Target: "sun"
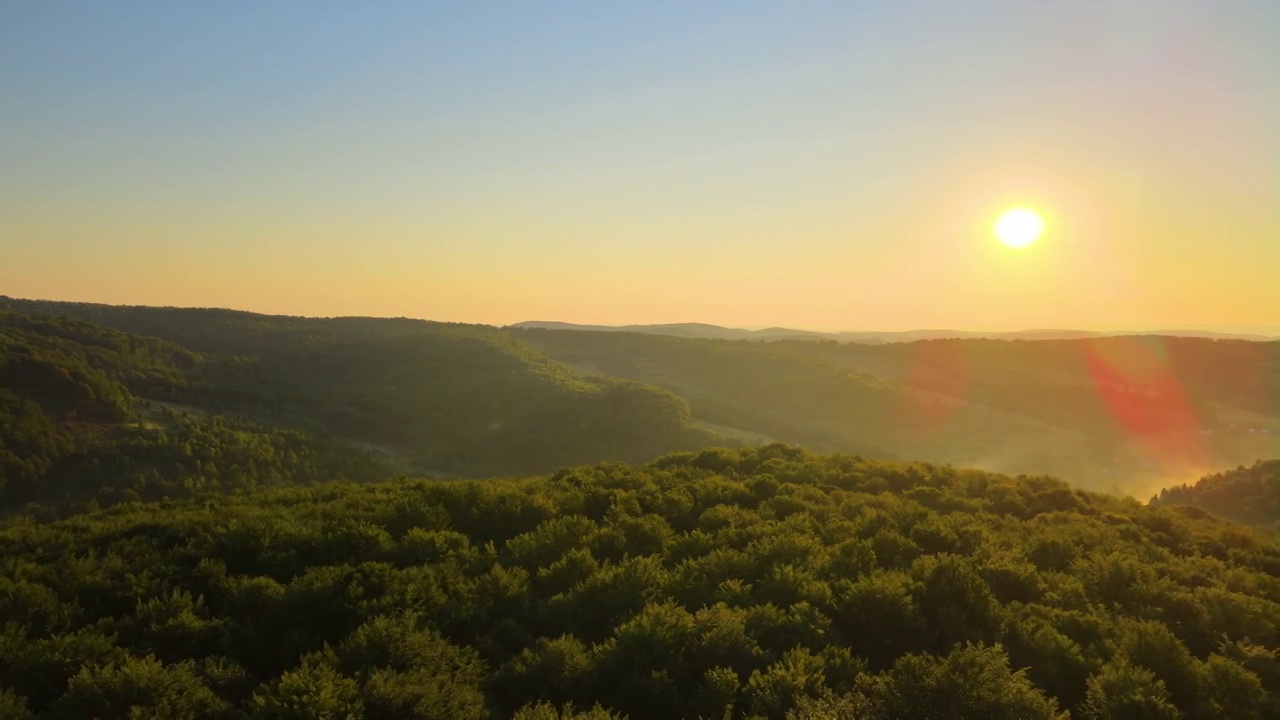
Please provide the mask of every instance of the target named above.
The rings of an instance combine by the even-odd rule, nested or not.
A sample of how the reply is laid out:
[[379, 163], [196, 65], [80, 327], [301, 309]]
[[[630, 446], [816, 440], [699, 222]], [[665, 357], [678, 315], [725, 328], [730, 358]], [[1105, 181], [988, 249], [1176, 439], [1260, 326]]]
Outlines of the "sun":
[[1034, 210], [1023, 207], [1008, 209], [999, 217], [994, 226], [993, 231], [998, 240], [1007, 247], [1015, 249], [1020, 249], [1028, 247], [1036, 242], [1043, 232], [1045, 223], [1042, 217]]

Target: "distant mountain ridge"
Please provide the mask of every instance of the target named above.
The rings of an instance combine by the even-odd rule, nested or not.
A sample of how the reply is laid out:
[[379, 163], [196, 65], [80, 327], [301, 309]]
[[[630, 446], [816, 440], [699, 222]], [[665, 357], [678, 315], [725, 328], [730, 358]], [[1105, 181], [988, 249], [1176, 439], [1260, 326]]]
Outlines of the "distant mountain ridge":
[[580, 324], [556, 321], [525, 321], [506, 326], [511, 328], [610, 332], [627, 332], [708, 339], [755, 340], [804, 339], [865, 343], [909, 342], [922, 340], [947, 339], [1058, 340], [1104, 337], [1147, 335], [1259, 341], [1276, 340], [1280, 337], [1254, 333], [1233, 333], [1187, 330], [1091, 331], [1065, 329], [1036, 329], [1017, 331], [993, 332], [940, 329], [925, 329], [902, 331], [852, 331], [826, 332], [777, 327], [755, 330], [732, 328], [697, 322], [656, 324], [608, 325]]

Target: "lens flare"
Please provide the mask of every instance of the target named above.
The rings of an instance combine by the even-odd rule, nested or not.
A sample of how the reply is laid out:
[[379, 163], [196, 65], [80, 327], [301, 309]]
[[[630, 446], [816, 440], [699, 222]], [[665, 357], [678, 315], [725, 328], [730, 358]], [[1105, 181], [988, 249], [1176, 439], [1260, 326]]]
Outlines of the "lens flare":
[[1088, 341], [1084, 347], [1084, 360], [1096, 392], [1117, 424], [1135, 445], [1146, 451], [1152, 463], [1171, 466], [1181, 465], [1204, 466], [1207, 450], [1199, 431], [1202, 426], [1195, 406], [1173, 369], [1163, 337], [1114, 337]]

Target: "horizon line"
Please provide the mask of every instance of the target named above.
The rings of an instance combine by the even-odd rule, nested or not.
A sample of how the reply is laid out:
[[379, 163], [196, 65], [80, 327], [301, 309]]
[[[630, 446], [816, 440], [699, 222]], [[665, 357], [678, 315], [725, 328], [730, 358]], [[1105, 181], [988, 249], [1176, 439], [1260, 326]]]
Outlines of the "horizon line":
[[822, 330], [781, 325], [753, 326], [724, 325], [702, 321], [600, 323], [559, 320], [525, 320], [508, 323], [443, 320], [406, 315], [305, 315], [215, 306], [132, 303], [114, 303], [44, 298], [21, 298], [0, 293], [0, 301], [6, 300], [125, 307], [225, 311], [267, 316], [309, 319], [340, 319], [344, 318], [397, 319], [489, 326], [499, 328], [507, 328], [530, 324], [556, 324], [587, 328], [610, 328], [618, 330], [672, 326], [698, 326], [753, 333], [774, 330], [832, 336], [854, 334], [903, 335], [915, 333], [959, 333], [989, 335], [1007, 335], [1041, 333], [1085, 333], [1119, 335], [1162, 335], [1207, 333], [1217, 335], [1248, 336], [1262, 340], [1280, 340], [1280, 325], [1164, 326], [1129, 325], [1097, 328], [1075, 327], [1046, 327], [999, 330], [960, 329], [952, 327], [918, 327], [894, 330], [858, 329]]

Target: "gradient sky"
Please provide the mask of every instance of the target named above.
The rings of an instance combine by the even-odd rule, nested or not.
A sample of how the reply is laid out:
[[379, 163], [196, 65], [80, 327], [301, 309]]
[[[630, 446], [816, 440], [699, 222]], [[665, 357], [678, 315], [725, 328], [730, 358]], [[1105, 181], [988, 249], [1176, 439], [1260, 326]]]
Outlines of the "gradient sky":
[[[820, 329], [1280, 328], [1280, 2], [1217, 0], [746, 2], [79, 2], [15, 0], [0, 3], [0, 295], [117, 303], [214, 306], [306, 315], [386, 315], [501, 324], [530, 319], [609, 323], [696, 321], [751, 327], [779, 325]], [[1023, 252], [1003, 249], [989, 231], [1001, 208], [1022, 204], [1039, 208], [1050, 222], [1042, 242]]]

